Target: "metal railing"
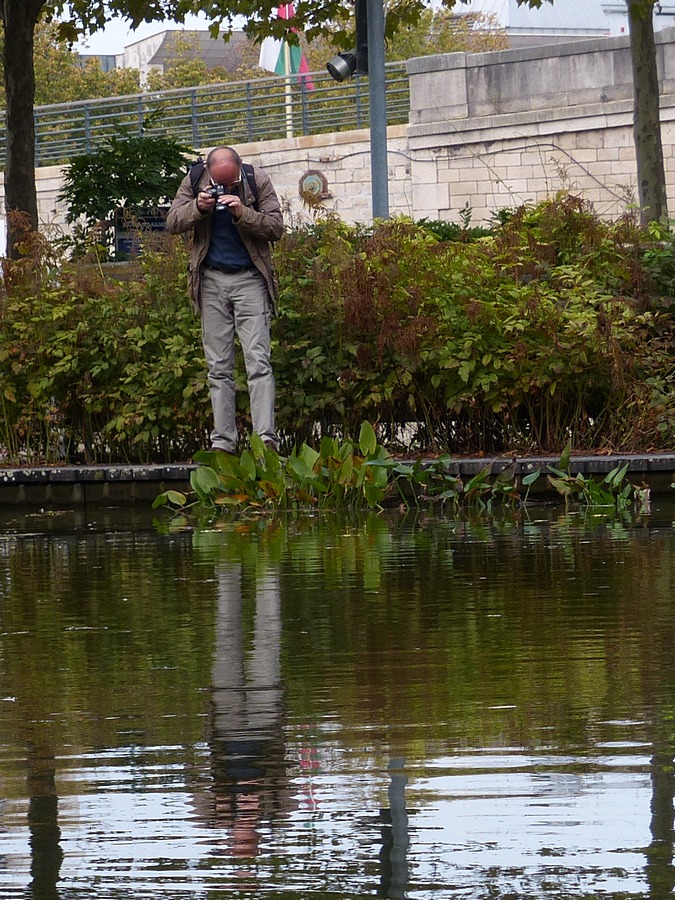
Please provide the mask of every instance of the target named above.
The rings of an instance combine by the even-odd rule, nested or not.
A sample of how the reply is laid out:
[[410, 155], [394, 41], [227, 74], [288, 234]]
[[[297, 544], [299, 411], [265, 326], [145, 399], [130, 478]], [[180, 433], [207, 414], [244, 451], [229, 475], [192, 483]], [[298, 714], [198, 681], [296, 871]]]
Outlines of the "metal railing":
[[[266, 77], [250, 81], [212, 84], [196, 87], [35, 107], [36, 166], [64, 164], [77, 155], [90, 152], [113, 136], [125, 133], [137, 135], [150, 125], [154, 134], [165, 134], [195, 150], [223, 143], [236, 144], [367, 127], [369, 120], [368, 79], [356, 77], [339, 85], [324, 72], [309, 73], [314, 89], [308, 90], [306, 78]], [[409, 92], [405, 63], [386, 64], [386, 104], [388, 125], [408, 122]], [[6, 135], [0, 134], [0, 161], [4, 164], [6, 153]]]

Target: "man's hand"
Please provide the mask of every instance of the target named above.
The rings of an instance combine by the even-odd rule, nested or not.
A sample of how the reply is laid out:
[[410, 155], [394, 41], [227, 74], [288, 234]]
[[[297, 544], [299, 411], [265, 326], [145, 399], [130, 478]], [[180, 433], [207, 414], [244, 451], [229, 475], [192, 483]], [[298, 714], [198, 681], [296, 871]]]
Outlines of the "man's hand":
[[242, 204], [241, 200], [237, 195], [231, 194], [225, 194], [218, 198], [218, 203], [222, 206], [227, 208], [232, 216], [235, 220], [239, 219], [242, 213]]
[[216, 198], [210, 195], [210, 193], [206, 191], [200, 191], [197, 196], [196, 201], [198, 210], [203, 214], [207, 213], [211, 209], [216, 205]]

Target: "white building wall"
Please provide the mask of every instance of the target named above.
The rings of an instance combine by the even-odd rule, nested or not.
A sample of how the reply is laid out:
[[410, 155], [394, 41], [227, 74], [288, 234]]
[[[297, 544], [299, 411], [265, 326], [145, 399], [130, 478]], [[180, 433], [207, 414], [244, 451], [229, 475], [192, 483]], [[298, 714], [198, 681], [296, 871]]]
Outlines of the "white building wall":
[[[601, 0], [601, 4], [608, 21], [611, 35], [621, 35], [629, 33], [628, 17], [626, 4], [626, 0]], [[655, 5], [653, 17], [654, 30], [656, 31], [675, 26], [675, 1], [663, 0]]]

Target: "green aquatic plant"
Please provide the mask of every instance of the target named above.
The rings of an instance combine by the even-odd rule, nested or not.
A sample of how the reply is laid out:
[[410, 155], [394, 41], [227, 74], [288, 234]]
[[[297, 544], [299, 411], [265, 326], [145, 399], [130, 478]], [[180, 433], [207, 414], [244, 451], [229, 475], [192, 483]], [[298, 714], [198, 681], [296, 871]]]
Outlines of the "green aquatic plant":
[[625, 509], [632, 505], [642, 507], [649, 502], [649, 487], [633, 485], [627, 480], [628, 462], [615, 466], [601, 479], [578, 472], [574, 474], [570, 471], [571, 455], [571, 446], [569, 442], [562, 455], [558, 466], [548, 465], [548, 483], [564, 498], [566, 507], [572, 502], [588, 507], [614, 507], [618, 509]]
[[418, 506], [422, 502], [429, 502], [453, 507], [456, 511], [461, 508], [490, 512], [497, 500], [503, 505], [518, 506], [524, 502], [517, 483], [515, 461], [493, 476], [493, 464], [489, 463], [465, 482], [459, 475], [453, 475], [448, 469], [451, 458], [447, 453], [434, 460], [419, 460], [413, 465], [397, 464], [389, 469], [395, 477], [395, 482], [400, 489], [403, 485], [402, 495], [404, 502], [411, 497]]
[[[229, 510], [253, 512], [302, 509], [345, 509], [378, 508], [387, 501], [407, 507], [430, 503], [489, 512], [496, 501], [513, 506], [523, 503], [517, 482], [515, 461], [493, 477], [492, 464], [488, 464], [466, 482], [449, 471], [447, 454], [435, 460], [419, 460], [412, 464], [398, 461], [379, 443], [373, 426], [365, 420], [360, 427], [358, 442], [323, 436], [317, 449], [304, 443], [286, 458], [266, 446], [257, 434], [250, 435], [249, 446], [239, 456], [216, 450], [198, 452], [194, 458], [199, 465], [190, 475], [191, 494], [173, 490], [165, 491], [154, 500], [153, 508], [166, 507], [178, 514], [197, 509], [214, 515]], [[523, 480], [529, 484], [534, 478], [531, 474]]]
[[190, 482], [194, 497], [172, 490], [160, 494], [153, 503], [154, 508], [167, 505], [183, 511], [194, 505], [213, 510], [233, 508], [254, 511], [298, 508], [377, 507], [383, 502], [391, 488], [388, 470], [397, 468], [387, 450], [379, 444], [371, 423], [365, 422], [361, 426], [358, 443], [347, 440], [341, 443], [327, 435], [322, 439], [317, 450], [304, 443], [285, 458], [265, 445], [257, 434], [250, 435], [250, 449], [246, 449], [238, 456], [220, 451], [199, 451], [194, 457], [199, 466], [191, 474]]
[[539, 468], [521, 477], [517, 475], [516, 459], [494, 475], [491, 461], [465, 481], [450, 471], [451, 456], [445, 454], [433, 460], [420, 459], [413, 463], [397, 461], [378, 441], [373, 425], [366, 421], [361, 426], [357, 442], [324, 436], [316, 449], [304, 443], [287, 457], [266, 446], [257, 434], [250, 435], [249, 446], [239, 456], [218, 451], [200, 451], [194, 456], [198, 466], [190, 475], [191, 494], [173, 490], [165, 491], [154, 500], [153, 508], [166, 507], [175, 514], [202, 511], [214, 516], [230, 510], [241, 512], [273, 512], [281, 510], [342, 509], [380, 508], [386, 502], [406, 508], [427, 504], [480, 513], [491, 513], [496, 504], [513, 508], [527, 506], [532, 485], [545, 473], [550, 487], [564, 499], [566, 508], [573, 504], [587, 509], [604, 508], [645, 510], [649, 501], [649, 487], [634, 485], [627, 480], [628, 462], [617, 465], [602, 478], [571, 472], [571, 442], [566, 446], [557, 465], [548, 464], [545, 470]]

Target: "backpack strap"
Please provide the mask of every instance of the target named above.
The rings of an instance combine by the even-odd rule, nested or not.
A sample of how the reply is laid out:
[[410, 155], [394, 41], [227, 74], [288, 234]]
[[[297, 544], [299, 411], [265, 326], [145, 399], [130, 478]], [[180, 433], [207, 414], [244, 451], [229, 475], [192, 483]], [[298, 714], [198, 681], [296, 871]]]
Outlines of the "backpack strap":
[[199, 192], [198, 187], [199, 182], [205, 169], [205, 163], [200, 156], [198, 159], [190, 164], [189, 170], [190, 182], [194, 196], [196, 197]]
[[242, 175], [246, 180], [254, 196], [255, 202], [257, 205], [259, 194], [258, 187], [256, 183], [253, 166], [247, 163], [242, 163], [241, 166]]
[[[191, 163], [189, 170], [190, 182], [195, 198], [199, 192], [198, 185], [205, 169], [205, 162], [200, 158]], [[253, 194], [256, 204], [257, 204], [259, 193], [255, 178], [253, 166], [248, 163], [242, 163], [241, 168], [242, 174]]]

